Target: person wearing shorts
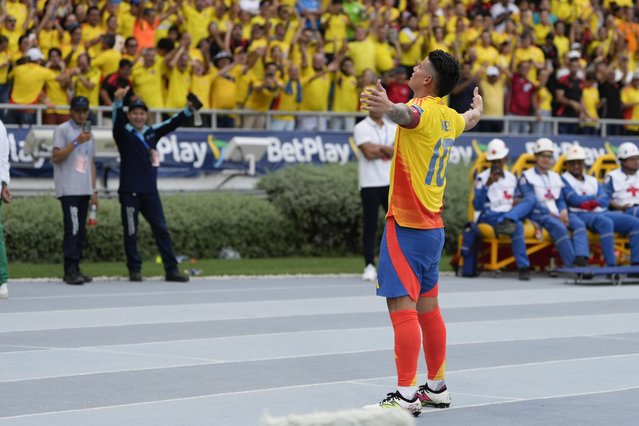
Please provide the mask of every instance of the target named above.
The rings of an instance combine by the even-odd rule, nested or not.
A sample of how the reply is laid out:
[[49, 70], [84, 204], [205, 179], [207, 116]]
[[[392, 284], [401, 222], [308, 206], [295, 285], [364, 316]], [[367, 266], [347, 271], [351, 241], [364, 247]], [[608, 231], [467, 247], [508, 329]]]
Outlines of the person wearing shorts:
[[[444, 232], [441, 214], [446, 181], [445, 174], [450, 153], [456, 139], [465, 131], [472, 129], [479, 121], [484, 106], [478, 88], [474, 89], [472, 102], [469, 110], [461, 114], [450, 108], [441, 100], [458, 84], [461, 73], [460, 66], [454, 56], [436, 49], [414, 68], [409, 84], [415, 97], [405, 104], [391, 102], [379, 80], [376, 88], [369, 88], [360, 96], [364, 110], [384, 114], [399, 126], [395, 138], [392, 164], [388, 214], [379, 256], [377, 295], [386, 298], [394, 333], [394, 349], [398, 379], [397, 388], [379, 403], [365, 406], [369, 410], [404, 409], [416, 416], [420, 414], [422, 406], [449, 407], [451, 399], [445, 383], [446, 329], [438, 304], [438, 281], [440, 257], [444, 242]], [[422, 345], [424, 349], [429, 378], [423, 386], [417, 386], [417, 366]]]

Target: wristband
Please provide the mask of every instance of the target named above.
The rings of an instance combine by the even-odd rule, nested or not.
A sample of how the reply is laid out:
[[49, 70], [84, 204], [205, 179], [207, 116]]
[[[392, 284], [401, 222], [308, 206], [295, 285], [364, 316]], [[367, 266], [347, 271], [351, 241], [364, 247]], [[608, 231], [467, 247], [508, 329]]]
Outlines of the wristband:
[[72, 142], [74, 148], [76, 148], [78, 145], [77, 139], [76, 141], [75, 138]]

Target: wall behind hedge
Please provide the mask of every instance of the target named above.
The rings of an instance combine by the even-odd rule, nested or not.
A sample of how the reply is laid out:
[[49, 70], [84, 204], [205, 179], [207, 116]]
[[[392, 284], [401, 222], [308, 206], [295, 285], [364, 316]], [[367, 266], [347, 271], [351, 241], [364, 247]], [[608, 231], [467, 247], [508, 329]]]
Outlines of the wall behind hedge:
[[[357, 164], [320, 166], [300, 165], [263, 177], [258, 186], [267, 193], [267, 198], [252, 195], [216, 192], [168, 195], [162, 197], [165, 211], [177, 255], [186, 255], [199, 258], [216, 258], [223, 247], [232, 247], [244, 257], [272, 257], [292, 255], [344, 255], [361, 253], [361, 205], [357, 183]], [[29, 197], [17, 199], [3, 208], [5, 232], [9, 259], [13, 261], [34, 262], [57, 262], [62, 260], [62, 213], [59, 201], [51, 197]], [[98, 226], [88, 229], [84, 259], [97, 261], [123, 261], [124, 257], [120, 208], [117, 199], [102, 199], [98, 216]], [[469, 189], [468, 166], [452, 166], [448, 168], [444, 216], [447, 237], [446, 250], [452, 253], [456, 248], [458, 234], [466, 221]], [[157, 252], [149, 227], [140, 216], [139, 249], [145, 260], [156, 258]], [[380, 210], [380, 235], [383, 224], [383, 215]]]

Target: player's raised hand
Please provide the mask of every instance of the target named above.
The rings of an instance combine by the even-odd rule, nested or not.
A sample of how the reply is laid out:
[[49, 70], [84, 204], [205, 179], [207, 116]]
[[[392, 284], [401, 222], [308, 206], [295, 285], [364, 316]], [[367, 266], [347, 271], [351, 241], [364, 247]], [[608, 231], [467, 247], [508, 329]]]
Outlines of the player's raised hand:
[[471, 108], [477, 110], [481, 113], [483, 112], [483, 101], [482, 97], [479, 93], [479, 88], [477, 87], [476, 86], [473, 92], [473, 99], [471, 103]]
[[378, 79], [375, 88], [367, 88], [360, 94], [360, 101], [362, 105], [362, 109], [383, 114], [390, 112], [394, 104], [389, 100], [385, 89], [382, 87], [381, 80]]

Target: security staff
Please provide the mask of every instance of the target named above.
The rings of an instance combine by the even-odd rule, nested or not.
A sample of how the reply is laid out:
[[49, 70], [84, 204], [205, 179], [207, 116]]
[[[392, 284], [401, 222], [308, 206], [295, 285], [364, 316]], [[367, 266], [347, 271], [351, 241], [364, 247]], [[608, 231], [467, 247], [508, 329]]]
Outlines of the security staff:
[[[531, 220], [548, 230], [554, 243], [565, 266], [585, 266], [589, 257], [589, 248], [585, 224], [574, 214], [569, 213], [562, 192], [564, 184], [559, 175], [551, 170], [555, 150], [553, 142], [547, 138], [541, 138], [536, 141], [533, 151], [535, 155], [535, 166], [525, 171], [520, 179], [520, 186], [524, 196], [531, 199], [534, 203], [533, 208], [529, 216]], [[568, 227], [572, 232], [572, 242], [568, 231]]]
[[639, 219], [619, 212], [608, 212], [609, 199], [603, 186], [599, 184], [596, 178], [583, 173], [585, 165], [586, 153], [580, 145], [572, 145], [566, 153], [566, 172], [561, 175], [565, 186], [562, 191], [571, 212], [577, 215], [586, 225], [589, 230], [599, 234], [601, 247], [604, 257], [607, 266], [617, 266], [614, 244], [614, 232], [618, 232], [629, 236], [632, 264], [639, 264]]
[[612, 171], [607, 174], [605, 178], [606, 191], [610, 199], [610, 210], [617, 210], [635, 217], [639, 217], [639, 172], [639, 150], [635, 144], [630, 142], [625, 142], [620, 145], [617, 153], [617, 158], [620, 164], [620, 168]]
[[515, 199], [518, 187], [518, 181], [514, 174], [504, 169], [509, 151], [503, 140], [495, 138], [488, 143], [486, 154], [486, 159], [491, 163], [491, 167], [478, 174], [475, 184], [475, 196], [473, 202], [474, 209], [481, 213], [477, 222], [491, 225], [494, 229], [496, 234], [506, 234], [512, 238], [512, 250], [517, 264], [519, 280], [526, 281], [530, 280], [530, 264], [524, 239], [523, 219], [530, 213], [534, 203], [529, 197], [519, 200]]
[[89, 114], [89, 99], [83, 96], [76, 96], [70, 102], [70, 120], [56, 127], [54, 132], [52, 157], [56, 197], [60, 200], [63, 212], [64, 235], [63, 242], [64, 264], [64, 282], [73, 285], [79, 285], [92, 281], [91, 277], [82, 274], [79, 265], [82, 255], [88, 210], [90, 201], [97, 209], [98, 201], [96, 186], [96, 172], [94, 159], [95, 153], [95, 142], [89, 127], [85, 127]]
[[118, 88], [114, 94], [113, 115], [113, 136], [120, 154], [120, 185], [118, 190], [121, 207], [121, 217], [124, 230], [124, 242], [130, 281], [142, 281], [141, 268], [142, 261], [137, 249], [138, 216], [140, 212], [150, 225], [165, 268], [166, 281], [186, 282], [190, 279], [178, 270], [178, 264], [173, 248], [157, 187], [157, 173], [160, 163], [157, 142], [165, 135], [182, 125], [188, 117], [193, 115], [190, 102], [185, 109], [162, 123], [147, 127], [148, 107], [140, 100], [132, 101], [126, 115], [123, 110], [123, 101], [130, 88]]

